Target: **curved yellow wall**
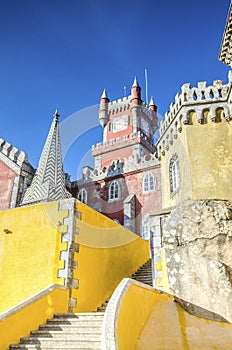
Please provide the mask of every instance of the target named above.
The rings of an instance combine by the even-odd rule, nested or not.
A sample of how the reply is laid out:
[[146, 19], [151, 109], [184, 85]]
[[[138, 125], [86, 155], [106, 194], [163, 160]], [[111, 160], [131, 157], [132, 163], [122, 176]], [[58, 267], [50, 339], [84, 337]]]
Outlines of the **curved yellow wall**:
[[141, 333], [135, 348], [137, 350], [151, 350], [170, 349], [203, 350], [207, 349], [224, 350], [232, 349], [232, 325], [227, 323], [214, 321], [192, 315], [183, 309], [177, 301], [176, 303], [171, 295], [163, 294], [157, 298], [153, 309]]
[[[0, 312], [5, 311], [40, 291], [51, 284], [64, 284], [64, 280], [58, 277], [58, 269], [63, 268], [64, 262], [60, 260], [60, 252], [66, 249], [67, 243], [61, 243], [61, 233], [55, 224], [59, 220], [61, 223], [68, 213], [64, 211], [58, 211], [58, 202], [43, 204], [1, 211], [0, 212], [0, 273], [1, 279], [0, 302]], [[49, 212], [52, 216], [48, 215]]]
[[[117, 332], [118, 350], [134, 350], [139, 336], [155, 304], [157, 296], [152, 290], [145, 287], [134, 284], [132, 284], [129, 288], [122, 302], [119, 313], [117, 323]], [[146, 349], [150, 349], [149, 347]]]
[[123, 298], [118, 315], [115, 315], [114, 324], [116, 324], [117, 340], [118, 350], [146, 350], [175, 349], [197, 350], [213, 349], [222, 350], [231, 349], [232, 345], [232, 325], [227, 323], [210, 320], [192, 315], [183, 309], [181, 305], [176, 301], [172, 295], [163, 293], [148, 286], [133, 281], [125, 293], [121, 292]]
[[72, 297], [77, 300], [77, 304], [73, 311], [77, 312], [92, 311], [96, 310], [106, 299], [110, 297], [116, 287], [122, 278], [131, 276], [138, 268], [150, 258], [149, 243], [111, 220], [78, 201], [77, 211], [81, 214], [81, 219], [77, 219], [76, 223], [79, 233], [76, 237], [76, 241], [79, 245], [79, 252], [75, 254], [74, 260], [77, 261], [78, 268], [74, 272], [74, 278], [79, 280], [78, 289], [72, 289]]

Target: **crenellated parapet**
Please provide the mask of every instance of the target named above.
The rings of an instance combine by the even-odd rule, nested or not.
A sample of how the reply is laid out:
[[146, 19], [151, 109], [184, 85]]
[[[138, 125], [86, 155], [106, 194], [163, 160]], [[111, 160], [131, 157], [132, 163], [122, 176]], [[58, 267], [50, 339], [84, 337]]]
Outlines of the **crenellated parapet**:
[[24, 162], [28, 162], [28, 158], [26, 153], [22, 151], [21, 151], [17, 148], [4, 140], [1, 137], [0, 139], [0, 153], [1, 153], [8, 158], [9, 158], [9, 160], [21, 167]]
[[112, 139], [108, 141], [102, 142], [92, 146], [92, 153], [95, 157], [96, 151], [98, 154], [100, 150], [102, 154], [103, 153], [107, 152], [112, 149], [112, 145], [115, 149], [119, 149], [125, 146], [125, 145], [128, 141], [136, 143], [140, 141], [143, 142], [143, 141], [149, 144], [150, 142], [150, 146], [153, 147], [153, 141], [149, 139], [147, 135], [141, 131], [132, 134], [126, 135]]
[[[152, 154], [141, 156], [138, 154], [136, 154], [130, 157], [129, 157], [123, 161], [122, 161], [118, 159], [113, 160], [111, 164], [107, 167], [96, 167], [92, 171], [91, 175], [89, 179], [91, 178], [91, 180], [96, 181], [104, 179], [108, 177], [111, 177], [131, 172], [131, 171], [135, 171], [139, 170], [146, 169], [153, 166], [159, 165], [159, 161], [157, 158], [156, 154]], [[83, 180], [82, 183], [84, 183]], [[79, 184], [79, 179], [78, 182]]]
[[116, 114], [116, 113], [125, 111], [129, 109], [130, 107], [130, 97], [132, 96], [128, 96], [126, 97], [112, 101], [108, 103], [108, 111], [109, 115], [112, 114]]
[[215, 80], [211, 86], [207, 86], [205, 82], [198, 82], [197, 87], [193, 87], [188, 83], [184, 84], [181, 89], [181, 92], [175, 96], [175, 102], [171, 103], [170, 110], [165, 113], [165, 117], [160, 123], [160, 137], [157, 144], [159, 156], [165, 153], [165, 152], [178, 136], [178, 135], [182, 130], [184, 124], [193, 125], [194, 123], [201, 124], [221, 122], [224, 120], [228, 122], [232, 119], [232, 107], [230, 100], [232, 81], [232, 71], [229, 71], [228, 78], [228, 83], [223, 85], [222, 80]]
[[[0, 159], [2, 163], [2, 170], [0, 180], [0, 209], [14, 208], [19, 205], [21, 199], [24, 192], [31, 183], [34, 175], [35, 170], [28, 161], [28, 158], [26, 153], [20, 150], [6, 141], [0, 138]], [[4, 192], [7, 188], [7, 197]]]

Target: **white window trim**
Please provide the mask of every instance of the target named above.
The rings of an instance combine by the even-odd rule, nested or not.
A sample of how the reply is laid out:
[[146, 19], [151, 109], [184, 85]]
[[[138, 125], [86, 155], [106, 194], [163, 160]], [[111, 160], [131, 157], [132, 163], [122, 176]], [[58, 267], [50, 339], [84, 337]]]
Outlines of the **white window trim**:
[[[156, 189], [155, 177], [153, 173], [149, 172], [145, 174], [143, 180], [143, 193], [147, 193], [154, 192]], [[151, 189], [151, 183], [153, 184]], [[145, 181], [146, 183], [146, 189], [145, 186]]]
[[[111, 202], [119, 201], [121, 198], [121, 192], [119, 182], [117, 180], [113, 180], [110, 184], [109, 186], [108, 193], [108, 201]], [[118, 189], [118, 195], [115, 199], [115, 188], [114, 189], [114, 194], [112, 199], [111, 196], [111, 189], [114, 185], [115, 186], [115, 184], [117, 185]]]
[[87, 204], [87, 192], [85, 188], [84, 188], [80, 189], [80, 190], [78, 194], [78, 200], [85, 204]]
[[169, 166], [170, 187], [170, 192], [171, 196], [175, 195], [180, 189], [180, 174], [179, 159], [177, 154], [173, 155], [170, 161]]

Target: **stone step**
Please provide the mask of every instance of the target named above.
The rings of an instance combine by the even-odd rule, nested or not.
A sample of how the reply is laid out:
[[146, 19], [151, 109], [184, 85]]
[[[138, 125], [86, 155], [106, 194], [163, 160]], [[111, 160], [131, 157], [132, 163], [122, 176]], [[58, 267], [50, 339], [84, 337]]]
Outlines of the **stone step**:
[[48, 331], [48, 332], [52, 331], [57, 332], [61, 331], [70, 332], [74, 332], [81, 333], [86, 332], [93, 333], [101, 331], [102, 324], [101, 324], [98, 325], [94, 324], [90, 326], [89, 325], [87, 326], [84, 324], [76, 326], [72, 326], [69, 324], [61, 324], [63, 325], [55, 324], [45, 324], [39, 326], [39, 331]]
[[[102, 328], [98, 327], [95, 329], [90, 328], [84, 329], [79, 329], [75, 328], [72, 330], [68, 329], [68, 327], [65, 331], [65, 334], [68, 336], [72, 336], [73, 334], [77, 336], [84, 335], [92, 338], [96, 336], [96, 337], [101, 335], [101, 329]], [[59, 329], [55, 330], [43, 330], [31, 331], [30, 336], [31, 337], [59, 337], [63, 332]]]
[[101, 350], [101, 345], [99, 344], [97, 345], [96, 343], [95, 345], [91, 344], [79, 344], [75, 343], [77, 344], [57, 344], [49, 345], [29, 344], [14, 344], [10, 346], [10, 348], [11, 350], [20, 349], [27, 349], [46, 350], [71, 350], [75, 349], [78, 350], [87, 350], [85, 349], [92, 350]]
[[101, 341], [100, 337], [97, 338], [99, 339], [79, 339], [79, 337], [77, 341], [77, 338], [71, 339], [67, 339], [67, 337], [61, 338], [60, 339], [54, 338], [45, 338], [39, 337], [41, 338], [30, 337], [32, 338], [23, 338], [20, 340], [20, 344], [29, 345], [34, 344], [46, 346], [49, 345], [57, 345], [55, 344], [64, 345], [72, 345], [79, 344], [83, 345], [90, 344], [95, 348], [95, 345], [100, 345]]
[[56, 319], [73, 319], [77, 318], [79, 319], [83, 318], [86, 319], [86, 318], [90, 319], [94, 319], [100, 317], [104, 318], [104, 313], [96, 312], [91, 312], [87, 313], [66, 313], [68, 314], [63, 313], [59, 314], [55, 314], [54, 317]]
[[95, 325], [96, 326], [103, 323], [103, 318], [101, 319], [68, 319], [51, 319], [47, 320], [47, 324], [59, 325], [61, 326], [66, 325], [70, 325], [78, 326], [85, 325], [90, 327]]
[[63, 332], [60, 332], [51, 334], [46, 333], [48, 334], [31, 335], [30, 337], [26, 338], [22, 338], [20, 339], [20, 343], [31, 343], [35, 342], [40, 344], [44, 341], [55, 341], [59, 340], [59, 342], [62, 341], [70, 341], [85, 342], [90, 340], [94, 342], [97, 341], [101, 341], [101, 333], [97, 334], [87, 333], [88, 334], [73, 333], [75, 332], [69, 333]]

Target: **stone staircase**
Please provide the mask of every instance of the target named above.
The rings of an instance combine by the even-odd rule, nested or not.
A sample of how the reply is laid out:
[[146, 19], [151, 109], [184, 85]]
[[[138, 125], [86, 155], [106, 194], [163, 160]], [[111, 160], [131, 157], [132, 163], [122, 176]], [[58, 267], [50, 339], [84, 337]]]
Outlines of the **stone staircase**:
[[141, 282], [147, 284], [151, 286], [153, 285], [152, 276], [152, 261], [151, 259], [148, 261], [137, 270], [132, 276], [132, 278], [139, 282]]
[[[75, 349], [82, 350], [86, 349], [97, 350], [101, 350], [101, 334], [104, 312], [108, 303], [107, 299], [98, 310], [97, 312], [87, 313], [78, 313], [56, 314], [53, 319], [48, 319], [46, 324], [39, 326], [39, 330], [31, 331], [29, 338], [21, 338], [19, 344], [10, 345], [10, 350], [17, 349], [35, 349], [39, 350], [62, 349], [68, 350]], [[149, 261], [139, 268], [137, 272], [131, 277], [138, 281], [152, 286], [152, 264], [150, 259]]]
[[48, 319], [46, 325], [40, 325], [38, 331], [31, 331], [29, 338], [21, 338], [19, 344], [11, 345], [9, 349], [39, 349], [44, 350], [57, 349], [63, 349], [68, 350], [75, 349], [82, 350], [86, 349], [99, 350], [101, 349], [101, 333], [104, 314], [103, 312], [94, 312], [90, 313], [56, 314], [53, 319]]

